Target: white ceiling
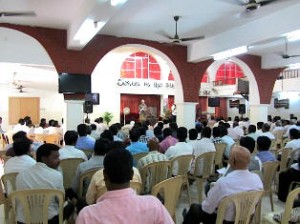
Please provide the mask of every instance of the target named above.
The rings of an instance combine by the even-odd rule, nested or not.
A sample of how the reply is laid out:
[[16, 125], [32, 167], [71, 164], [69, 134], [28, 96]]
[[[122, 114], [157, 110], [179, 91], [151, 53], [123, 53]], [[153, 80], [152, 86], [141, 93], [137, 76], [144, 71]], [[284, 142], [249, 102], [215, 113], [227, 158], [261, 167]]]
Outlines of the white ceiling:
[[[300, 29], [300, 0], [275, 0], [271, 3], [261, 7], [257, 11], [246, 12], [245, 6], [237, 4], [248, 0], [130, 0], [114, 8], [109, 0], [5, 0], [0, 0], [0, 12], [8, 11], [32, 11], [36, 12], [36, 17], [0, 17], [0, 23], [9, 23], [63, 29], [68, 30], [68, 43], [66, 47], [80, 49], [72, 39], [84, 20], [88, 18], [98, 21], [103, 20], [107, 21], [105, 26], [100, 30], [99, 34], [113, 35], [121, 37], [130, 37], [169, 43], [169, 39], [160, 34], [165, 33], [173, 37], [175, 30], [175, 24], [173, 18], [176, 14], [181, 17], [178, 23], [178, 33], [180, 37], [191, 37], [204, 35], [205, 39], [180, 43], [188, 46], [188, 60], [193, 62], [206, 59], [212, 54], [225, 50], [243, 45], [254, 46], [248, 52], [252, 54], [261, 55], [264, 68], [270, 68], [282, 66], [300, 61], [300, 58], [283, 59], [280, 54], [284, 53], [285, 48], [283, 35], [288, 32]], [[289, 43], [289, 54], [300, 54], [300, 41]]]

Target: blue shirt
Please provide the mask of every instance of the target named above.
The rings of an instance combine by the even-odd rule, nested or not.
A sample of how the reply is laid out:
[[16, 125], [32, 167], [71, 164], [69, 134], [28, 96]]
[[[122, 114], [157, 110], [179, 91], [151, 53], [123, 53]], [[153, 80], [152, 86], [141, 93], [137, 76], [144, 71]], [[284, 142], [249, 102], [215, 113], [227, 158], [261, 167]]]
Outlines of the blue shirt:
[[144, 153], [147, 152], [145, 153], [149, 152], [149, 151], [148, 147], [146, 143], [138, 142], [133, 142], [128, 146], [125, 148], [133, 155], [140, 153]]
[[83, 136], [79, 137], [75, 146], [76, 148], [81, 149], [89, 149], [94, 150], [95, 140], [95, 139], [89, 136]]
[[256, 156], [260, 159], [262, 163], [273, 161], [276, 161], [276, 159], [274, 155], [269, 151], [259, 151]]

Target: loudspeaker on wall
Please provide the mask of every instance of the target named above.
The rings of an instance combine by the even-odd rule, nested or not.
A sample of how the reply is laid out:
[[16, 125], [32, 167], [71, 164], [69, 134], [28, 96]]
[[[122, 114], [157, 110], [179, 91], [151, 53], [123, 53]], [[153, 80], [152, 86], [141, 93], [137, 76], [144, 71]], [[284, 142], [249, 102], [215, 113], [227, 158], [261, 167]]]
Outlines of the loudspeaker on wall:
[[93, 105], [91, 101], [85, 101], [83, 105], [83, 109], [84, 113], [89, 113], [87, 114], [93, 113]]
[[244, 104], [239, 104], [239, 114], [245, 114], [246, 112], [246, 105]]

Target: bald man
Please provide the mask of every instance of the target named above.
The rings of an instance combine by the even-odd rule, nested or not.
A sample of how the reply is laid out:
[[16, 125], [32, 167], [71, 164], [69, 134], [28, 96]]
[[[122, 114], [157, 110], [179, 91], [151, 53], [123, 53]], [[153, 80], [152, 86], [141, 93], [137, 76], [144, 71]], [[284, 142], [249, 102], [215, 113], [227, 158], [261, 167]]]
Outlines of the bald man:
[[[207, 197], [201, 204], [192, 204], [188, 212], [184, 216], [184, 220], [183, 224], [194, 224], [202, 222], [206, 224], [214, 224], [216, 221], [216, 211], [221, 200], [225, 197], [237, 193], [250, 191], [263, 190], [263, 184], [260, 178], [257, 174], [249, 172], [248, 169], [248, 165], [250, 161], [250, 154], [249, 150], [241, 146], [236, 146], [230, 151], [229, 163], [233, 171], [226, 176], [218, 179], [214, 186], [209, 190]], [[233, 204], [227, 208], [224, 223], [234, 223], [234, 209]]]

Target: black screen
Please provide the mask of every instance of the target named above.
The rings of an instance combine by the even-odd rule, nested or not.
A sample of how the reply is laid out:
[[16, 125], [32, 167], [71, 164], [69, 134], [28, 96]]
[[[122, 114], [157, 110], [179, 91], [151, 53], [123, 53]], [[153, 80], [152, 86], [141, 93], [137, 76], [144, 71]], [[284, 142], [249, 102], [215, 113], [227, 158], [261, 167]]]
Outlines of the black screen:
[[76, 74], [64, 73], [60, 73], [59, 76], [59, 93], [90, 93], [91, 91], [91, 76], [88, 74]]
[[99, 100], [100, 96], [99, 93], [89, 93], [85, 95], [85, 100], [88, 101], [92, 102], [93, 105], [99, 105], [100, 103], [100, 98]]
[[219, 107], [220, 105], [220, 98], [219, 97], [215, 97], [213, 98], [208, 98], [208, 107]]
[[240, 92], [242, 94], [249, 94], [249, 81], [239, 78], [238, 81], [237, 89], [239, 93]]

